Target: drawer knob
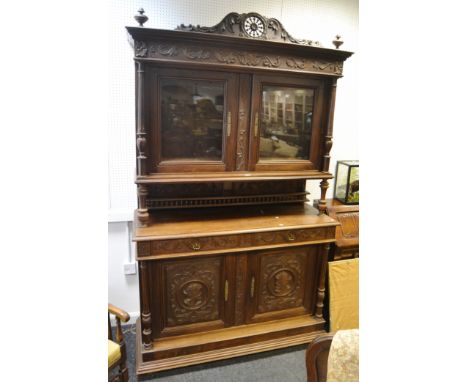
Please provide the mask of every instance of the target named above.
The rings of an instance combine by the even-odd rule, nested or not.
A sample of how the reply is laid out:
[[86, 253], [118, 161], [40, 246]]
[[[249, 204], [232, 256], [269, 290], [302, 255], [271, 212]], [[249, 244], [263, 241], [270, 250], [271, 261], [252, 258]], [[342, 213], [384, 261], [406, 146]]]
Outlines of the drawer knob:
[[296, 238], [295, 234], [291, 232], [288, 232], [287, 237], [288, 241], [294, 241]]
[[191, 244], [191, 248], [194, 250], [199, 250], [201, 248], [201, 244], [198, 242], [192, 242]]

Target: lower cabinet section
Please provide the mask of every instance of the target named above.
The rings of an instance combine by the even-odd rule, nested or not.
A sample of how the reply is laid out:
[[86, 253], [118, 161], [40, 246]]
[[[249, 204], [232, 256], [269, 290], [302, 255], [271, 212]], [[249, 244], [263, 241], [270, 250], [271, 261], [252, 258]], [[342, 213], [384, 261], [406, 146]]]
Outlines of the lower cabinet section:
[[142, 323], [143, 333], [139, 332], [137, 355], [137, 370], [139, 374], [278, 348], [308, 342], [316, 335], [324, 331], [324, 321], [322, 315], [326, 264], [329, 243], [301, 246], [289, 246], [267, 250], [177, 258], [140, 260], [140, 271], [140, 285], [142, 304]]

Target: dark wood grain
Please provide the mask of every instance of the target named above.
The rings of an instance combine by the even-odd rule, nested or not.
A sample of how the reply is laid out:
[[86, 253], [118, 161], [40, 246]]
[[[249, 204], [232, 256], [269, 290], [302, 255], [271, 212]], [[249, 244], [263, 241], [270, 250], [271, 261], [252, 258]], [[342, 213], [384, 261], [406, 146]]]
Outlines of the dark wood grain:
[[[310, 341], [325, 330], [323, 314], [327, 257], [330, 244], [335, 242], [336, 228], [340, 223], [327, 215], [326, 195], [328, 180], [334, 177], [328, 170], [332, 144], [333, 120], [337, 79], [342, 76], [344, 62], [353, 53], [321, 47], [318, 42], [293, 38], [279, 21], [253, 13], [243, 14], [231, 13], [215, 26], [207, 27], [181, 25], [174, 31], [127, 26], [134, 48], [136, 91], [136, 142], [138, 201], [133, 234], [139, 263], [140, 319], [137, 324], [137, 373], [141, 374], [279, 348]], [[317, 209], [307, 205], [306, 180], [320, 181], [321, 196]], [[251, 33], [243, 23], [247, 17], [253, 17], [265, 26], [261, 33]], [[281, 98], [263, 100], [264, 93], [283, 91]], [[355, 219], [340, 214], [345, 231]]]

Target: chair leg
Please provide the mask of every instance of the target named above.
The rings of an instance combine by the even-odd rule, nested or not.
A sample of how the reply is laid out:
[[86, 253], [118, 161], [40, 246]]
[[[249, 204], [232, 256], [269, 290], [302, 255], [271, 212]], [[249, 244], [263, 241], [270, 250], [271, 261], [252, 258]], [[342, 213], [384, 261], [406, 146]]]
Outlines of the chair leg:
[[120, 380], [118, 381], [124, 382], [128, 382], [129, 378], [128, 371], [128, 369], [125, 361], [120, 364], [119, 365], [119, 372]]
[[108, 381], [110, 382], [122, 382], [122, 378], [121, 377], [120, 372], [114, 376], [111, 380]]

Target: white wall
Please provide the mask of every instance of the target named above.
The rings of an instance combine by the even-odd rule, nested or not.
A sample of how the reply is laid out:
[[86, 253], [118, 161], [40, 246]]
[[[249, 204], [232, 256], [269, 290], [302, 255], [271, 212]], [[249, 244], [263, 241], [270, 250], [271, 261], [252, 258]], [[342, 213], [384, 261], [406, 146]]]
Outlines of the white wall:
[[[134, 75], [133, 52], [127, 40], [126, 25], [137, 26], [133, 16], [141, 6], [150, 19], [145, 25], [150, 28], [174, 29], [179, 23], [209, 26], [216, 24], [229, 12], [257, 12], [265, 16], [279, 19], [291, 35], [298, 38], [318, 40], [326, 47], [333, 48], [332, 41], [337, 33], [341, 34], [344, 42], [342, 49], [356, 52], [358, 41], [358, 0], [280, 0], [260, 1], [240, 0], [235, 2], [223, 0], [200, 1], [196, 0], [160, 0], [156, 1], [144, 0], [114, 0], [110, 2], [109, 17], [109, 77], [110, 86], [109, 103], [109, 273], [108, 301], [132, 313], [139, 311], [137, 275], [123, 275], [123, 264], [134, 259], [129, 246], [129, 232], [127, 222], [132, 220], [133, 211], [136, 206], [136, 189], [133, 182], [135, 162], [134, 127]], [[344, 63], [344, 77], [338, 81], [337, 97], [335, 111], [334, 136], [330, 169], [334, 173], [336, 160], [347, 159], [358, 159], [357, 104], [358, 56], [354, 55]], [[320, 194], [318, 182], [309, 182], [308, 189], [311, 193], [311, 198], [318, 198]], [[327, 194], [331, 198], [333, 191], [333, 181]]]

